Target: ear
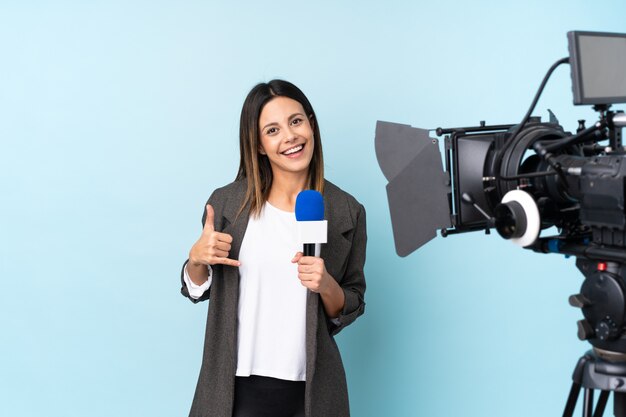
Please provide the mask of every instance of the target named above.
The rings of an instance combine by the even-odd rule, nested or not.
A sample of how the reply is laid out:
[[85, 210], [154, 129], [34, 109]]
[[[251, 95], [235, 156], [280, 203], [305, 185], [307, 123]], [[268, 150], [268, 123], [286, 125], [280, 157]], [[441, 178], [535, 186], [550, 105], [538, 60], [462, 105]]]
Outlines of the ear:
[[313, 114], [312, 114], [308, 116], [309, 120], [312, 130], [313, 129], [314, 131], [315, 125], [315, 119]]
[[267, 155], [267, 154], [263, 148], [264, 147], [260, 144], [259, 143], [258, 149], [258, 153], [262, 155]]

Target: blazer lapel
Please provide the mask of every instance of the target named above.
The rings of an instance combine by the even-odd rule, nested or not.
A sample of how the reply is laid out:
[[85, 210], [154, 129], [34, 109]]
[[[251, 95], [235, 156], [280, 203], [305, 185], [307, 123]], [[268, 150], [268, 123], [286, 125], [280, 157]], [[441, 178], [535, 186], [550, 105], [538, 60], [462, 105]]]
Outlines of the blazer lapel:
[[[239, 287], [239, 271], [237, 267], [222, 265], [222, 276], [219, 282], [212, 285], [219, 285], [221, 298], [223, 318], [222, 325], [228, 330], [224, 333], [228, 336], [226, 340], [229, 362], [233, 379], [232, 383], [234, 388], [234, 379], [237, 363], [236, 357], [237, 347], [237, 322]], [[238, 215], [239, 208], [245, 195], [245, 184], [240, 183], [230, 191], [228, 195], [223, 196], [224, 200], [221, 212], [222, 220], [220, 232], [229, 234], [234, 238], [229, 255], [229, 259], [238, 259], [242, 241], [248, 222], [249, 210], [245, 209]]]
[[324, 259], [326, 268], [330, 275], [338, 279], [343, 275], [343, 269], [346, 264], [347, 259], [351, 246], [350, 235], [354, 228], [354, 223], [351, 217], [351, 213], [346, 199], [336, 193], [333, 186], [328, 186], [325, 192], [325, 199], [324, 199], [326, 218], [328, 222], [328, 243], [322, 246], [320, 256]]
[[224, 220], [222, 233], [230, 234], [233, 238], [233, 242], [229, 254], [229, 258], [234, 259], [238, 259], [242, 241], [248, 224], [249, 216], [249, 207], [244, 208], [239, 214], [239, 210], [245, 196], [245, 183], [244, 187], [240, 187], [234, 190], [224, 206], [223, 215]]

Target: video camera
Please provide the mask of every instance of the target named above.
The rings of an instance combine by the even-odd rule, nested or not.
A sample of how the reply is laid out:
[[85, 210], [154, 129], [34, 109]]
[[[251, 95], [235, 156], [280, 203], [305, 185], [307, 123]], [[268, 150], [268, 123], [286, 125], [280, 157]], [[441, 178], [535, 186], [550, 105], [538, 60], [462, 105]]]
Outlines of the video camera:
[[[574, 255], [577, 259], [577, 266], [585, 277], [580, 293], [570, 297], [570, 305], [581, 308], [585, 319], [578, 321], [578, 337], [593, 344], [592, 357], [584, 362], [599, 366], [619, 364], [623, 368], [599, 375], [607, 381], [598, 382], [598, 372], [591, 372], [596, 380], [593, 384], [578, 377], [578, 388], [620, 392], [615, 401], [622, 401], [626, 416], [626, 384], [620, 389], [613, 388], [615, 371], [626, 380], [626, 150], [622, 143], [622, 127], [626, 126], [626, 113], [610, 110], [613, 104], [626, 103], [626, 34], [573, 31], [568, 33], [569, 57], [557, 61], [549, 70], [521, 123], [489, 126], [482, 122], [477, 126], [435, 129], [436, 136], [444, 138], [442, 159], [439, 140], [430, 136], [430, 130], [381, 121], [377, 122], [375, 144], [379, 165], [389, 182], [387, 188], [396, 252], [401, 256], [406, 256], [434, 238], [439, 230], [444, 237], [452, 234], [495, 229], [504, 238], [535, 252]], [[531, 115], [544, 87], [553, 71], [563, 63], [570, 63], [575, 105], [592, 105], [600, 117], [588, 127], [581, 119], [574, 133], [565, 131], [551, 111], [547, 123]], [[558, 235], [540, 238], [541, 230], [557, 227]], [[568, 404], [572, 412], [576, 401], [573, 388]], [[584, 364], [578, 363], [577, 372], [588, 373]]]

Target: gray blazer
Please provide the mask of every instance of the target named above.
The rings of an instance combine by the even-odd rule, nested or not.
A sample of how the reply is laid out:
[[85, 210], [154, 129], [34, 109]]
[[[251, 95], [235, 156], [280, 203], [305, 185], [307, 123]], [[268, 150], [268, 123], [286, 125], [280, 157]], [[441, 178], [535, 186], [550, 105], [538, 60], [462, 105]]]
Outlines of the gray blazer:
[[[366, 252], [366, 219], [364, 207], [351, 196], [326, 180], [324, 193], [325, 215], [328, 225], [328, 244], [322, 245], [321, 254], [327, 270], [339, 283], [345, 294], [345, 305], [337, 325], [329, 320], [317, 293], [309, 292], [306, 307], [306, 380], [305, 409], [306, 417], [349, 417], [348, 393], [345, 374], [339, 351], [333, 336], [351, 323], [364, 312], [365, 279], [363, 270]], [[239, 275], [237, 267], [214, 265], [211, 288], [198, 300], [191, 299], [181, 274], [181, 293], [195, 303], [210, 299], [207, 320], [202, 365], [189, 417], [232, 417], [236, 366]], [[248, 223], [249, 211], [245, 210], [237, 216], [246, 191], [246, 181], [238, 181], [216, 190], [208, 200], [215, 210], [215, 230], [231, 234], [234, 240], [228, 257], [238, 259], [241, 243]], [[206, 212], [202, 220], [204, 226]]]

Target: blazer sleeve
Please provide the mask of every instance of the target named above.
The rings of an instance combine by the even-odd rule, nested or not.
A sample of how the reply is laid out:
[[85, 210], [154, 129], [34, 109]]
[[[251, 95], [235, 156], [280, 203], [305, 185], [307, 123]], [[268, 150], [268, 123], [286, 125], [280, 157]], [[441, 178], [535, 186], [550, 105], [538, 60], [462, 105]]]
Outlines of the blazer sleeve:
[[344, 276], [340, 283], [345, 296], [345, 300], [344, 307], [338, 318], [329, 324], [331, 335], [335, 335], [353, 322], [364, 313], [365, 306], [364, 295], [366, 287], [364, 272], [364, 267], [366, 256], [367, 233], [366, 232], [366, 215], [364, 207], [359, 204], [356, 217], [355, 231], [353, 237], [352, 246], [350, 251]]
[[[211, 288], [209, 287], [200, 298], [196, 299], [192, 298], [189, 293], [187, 286], [184, 280], [184, 270], [189, 260], [187, 259], [183, 264], [180, 275], [181, 287], [181, 294], [189, 299], [194, 304], [199, 302], [208, 300], [210, 297]], [[206, 204], [211, 204], [216, 212], [215, 221], [217, 222], [222, 217], [217, 215], [219, 207], [217, 206], [220, 201], [216, 195], [215, 191], [209, 198], [203, 209], [202, 222], [202, 227], [203, 229], [206, 221]], [[216, 226], [216, 230], [221, 230], [221, 224]], [[217, 268], [213, 267], [214, 277]]]

